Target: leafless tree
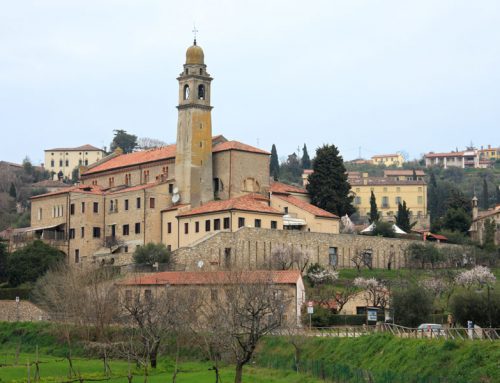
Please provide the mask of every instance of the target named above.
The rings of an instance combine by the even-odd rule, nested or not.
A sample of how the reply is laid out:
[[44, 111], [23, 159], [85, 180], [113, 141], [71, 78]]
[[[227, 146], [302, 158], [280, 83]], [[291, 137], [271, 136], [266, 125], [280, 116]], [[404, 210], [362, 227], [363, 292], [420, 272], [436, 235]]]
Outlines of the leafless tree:
[[357, 290], [355, 286], [351, 283], [347, 283], [342, 290], [339, 290], [335, 292], [334, 298], [336, 305], [336, 313], [340, 313], [345, 305], [357, 294]]
[[241, 383], [244, 366], [249, 363], [260, 340], [263, 336], [281, 328], [284, 324], [284, 315], [287, 299], [277, 285], [273, 283], [273, 275], [271, 271], [262, 273], [257, 276], [235, 271], [228, 274], [224, 281], [220, 281], [218, 293], [213, 295], [211, 300], [204, 303], [204, 317], [202, 321], [205, 331], [217, 334], [221, 339], [225, 339], [225, 344], [216, 345], [222, 347], [216, 352], [220, 353], [227, 351], [231, 354], [232, 360], [236, 365], [235, 383]]
[[161, 147], [168, 145], [165, 142], [158, 139], [151, 138], [147, 137], [142, 137], [137, 140], [137, 148], [140, 149], [144, 150]]
[[302, 273], [306, 269], [310, 261], [311, 257], [310, 251], [302, 249], [296, 246], [284, 245], [280, 245], [275, 247], [272, 251], [270, 261], [270, 268], [276, 270], [288, 270], [294, 268], [299, 269]]
[[388, 305], [389, 301], [389, 292], [387, 287], [380, 281], [374, 278], [370, 278], [368, 279], [360, 277], [355, 278], [353, 283], [355, 287], [361, 288], [365, 290], [364, 297], [366, 301], [368, 307], [368, 305], [375, 307], [380, 307], [384, 308]]
[[351, 260], [354, 264], [358, 272], [359, 272], [362, 267], [365, 266], [371, 270], [373, 268], [372, 263], [373, 250], [371, 249], [361, 249], [363, 250], [358, 250], [355, 255], [351, 258]]

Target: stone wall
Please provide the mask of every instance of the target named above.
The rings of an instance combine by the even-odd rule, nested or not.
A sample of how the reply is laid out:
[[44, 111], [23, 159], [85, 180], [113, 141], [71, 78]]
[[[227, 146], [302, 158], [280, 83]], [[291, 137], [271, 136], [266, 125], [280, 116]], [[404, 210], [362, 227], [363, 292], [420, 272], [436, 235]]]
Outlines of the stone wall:
[[[203, 260], [203, 269], [213, 269], [231, 267], [253, 269], [268, 263], [274, 248], [282, 245], [296, 247], [311, 254], [311, 263], [319, 263], [326, 266], [330, 263], [329, 253], [335, 250], [337, 254], [337, 268], [355, 268], [351, 258], [363, 250], [372, 249], [372, 268], [388, 268], [390, 262], [391, 269], [398, 269], [407, 266], [407, 248], [414, 240], [376, 237], [351, 234], [336, 234], [305, 232], [286, 230], [275, 230], [245, 227], [235, 232], [221, 232], [205, 240], [190, 247], [183, 247], [176, 250], [174, 254], [179, 269], [194, 270], [198, 268], [198, 261]], [[437, 246], [451, 246], [438, 244]]]
[[15, 300], [0, 300], [0, 321], [14, 322], [17, 321], [33, 321], [48, 320], [48, 315], [42, 310], [32, 303], [28, 301], [21, 300], [18, 304]]

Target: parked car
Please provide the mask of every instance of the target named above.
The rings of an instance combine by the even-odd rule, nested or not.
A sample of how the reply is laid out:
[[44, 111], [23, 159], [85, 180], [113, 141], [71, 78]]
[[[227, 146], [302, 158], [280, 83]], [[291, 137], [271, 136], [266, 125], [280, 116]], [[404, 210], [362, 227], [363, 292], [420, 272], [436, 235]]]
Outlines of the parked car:
[[442, 325], [441, 324], [425, 323], [420, 325], [419, 325], [417, 329], [417, 333], [422, 336], [433, 337], [441, 337], [446, 335], [446, 333]]

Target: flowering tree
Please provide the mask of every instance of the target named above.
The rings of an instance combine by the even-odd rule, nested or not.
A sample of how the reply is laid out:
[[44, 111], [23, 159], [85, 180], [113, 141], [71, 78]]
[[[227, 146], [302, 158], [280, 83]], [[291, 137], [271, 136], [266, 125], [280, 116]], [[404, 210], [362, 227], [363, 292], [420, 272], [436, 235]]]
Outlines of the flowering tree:
[[339, 278], [339, 272], [335, 271], [328, 270], [316, 264], [309, 268], [307, 275], [313, 284], [316, 285], [333, 282]]
[[365, 298], [367, 302], [367, 305], [371, 305], [375, 307], [381, 307], [383, 308], [387, 306], [389, 298], [388, 290], [386, 286], [380, 281], [375, 278], [370, 278], [356, 277], [353, 283], [357, 287], [365, 290]]
[[490, 285], [495, 284], [496, 278], [493, 274], [488, 267], [482, 266], [477, 266], [472, 269], [462, 272], [458, 274], [455, 280], [457, 284], [463, 285], [469, 288], [474, 285], [479, 285], [477, 286], [486, 285]]

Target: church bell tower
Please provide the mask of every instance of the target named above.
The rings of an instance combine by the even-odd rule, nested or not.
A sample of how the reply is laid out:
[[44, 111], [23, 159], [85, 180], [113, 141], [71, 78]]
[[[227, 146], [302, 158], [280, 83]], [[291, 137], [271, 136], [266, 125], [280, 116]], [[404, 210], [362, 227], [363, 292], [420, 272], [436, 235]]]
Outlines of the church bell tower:
[[196, 43], [196, 38], [193, 45], [187, 49], [184, 70], [177, 79], [179, 83], [179, 95], [177, 135], [175, 167], [176, 186], [178, 187], [182, 203], [190, 204], [195, 207], [214, 199], [212, 171], [212, 137], [210, 95], [210, 87], [212, 79], [207, 72], [204, 62], [204, 52]]

